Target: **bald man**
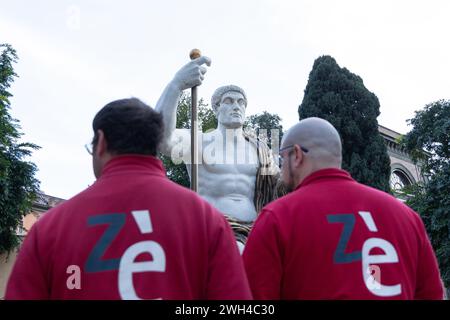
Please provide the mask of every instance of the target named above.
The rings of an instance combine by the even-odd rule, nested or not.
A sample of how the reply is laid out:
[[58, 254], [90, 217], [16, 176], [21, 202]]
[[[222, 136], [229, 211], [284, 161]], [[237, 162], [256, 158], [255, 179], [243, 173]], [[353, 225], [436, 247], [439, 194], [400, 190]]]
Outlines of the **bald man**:
[[341, 142], [338, 132], [329, 122], [318, 118], [309, 118], [299, 122], [287, 132], [283, 139], [280, 151], [282, 177], [284, 184], [293, 192], [265, 206], [255, 223], [244, 251], [243, 258], [254, 299], [442, 299], [444, 294], [436, 258], [419, 215], [389, 194], [358, 183], [345, 171], [341, 169], [342, 154]]

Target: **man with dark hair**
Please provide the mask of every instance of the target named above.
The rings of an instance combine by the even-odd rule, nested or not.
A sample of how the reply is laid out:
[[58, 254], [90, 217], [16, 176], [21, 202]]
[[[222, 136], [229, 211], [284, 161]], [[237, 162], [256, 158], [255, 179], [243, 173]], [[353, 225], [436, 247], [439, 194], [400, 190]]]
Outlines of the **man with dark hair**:
[[[251, 295], [241, 259], [232, 232], [223, 215], [193, 192], [174, 183], [167, 179], [161, 162], [155, 156], [163, 134], [162, 116], [137, 99], [124, 99], [110, 103], [98, 112], [93, 121], [94, 137], [92, 143], [93, 166], [97, 181], [89, 188], [45, 214], [31, 229], [21, 249], [7, 286], [6, 299], [250, 299]], [[199, 85], [198, 76], [190, 77], [185, 81]]]
[[117, 154], [133, 154], [156, 155], [157, 149], [163, 135], [163, 125], [161, 115], [139, 100], [135, 98], [114, 101], [106, 105], [103, 109], [98, 112], [93, 121], [94, 139], [93, 143], [97, 143], [98, 136], [97, 134], [98, 130], [102, 130], [108, 139], [109, 143], [109, 149]]
[[156, 156], [158, 147], [162, 141], [163, 133], [163, 127], [162, 116], [151, 108], [136, 98], [131, 98], [114, 101], [108, 104], [98, 112], [93, 121], [93, 125], [94, 137], [92, 143], [94, 150], [89, 152], [93, 154], [93, 167], [96, 178], [100, 177], [101, 169], [111, 157], [98, 157], [95, 148], [101, 138], [107, 141], [107, 150], [110, 156], [128, 154], [134, 154]]
[[250, 234], [243, 257], [254, 299], [443, 299], [443, 289], [436, 258], [419, 215], [391, 195], [358, 183], [345, 171], [341, 170], [342, 154], [341, 140], [337, 131], [329, 122], [319, 118], [307, 118], [290, 128], [284, 136], [279, 154], [282, 161], [282, 178], [287, 188], [293, 192], [267, 205], [260, 214]]

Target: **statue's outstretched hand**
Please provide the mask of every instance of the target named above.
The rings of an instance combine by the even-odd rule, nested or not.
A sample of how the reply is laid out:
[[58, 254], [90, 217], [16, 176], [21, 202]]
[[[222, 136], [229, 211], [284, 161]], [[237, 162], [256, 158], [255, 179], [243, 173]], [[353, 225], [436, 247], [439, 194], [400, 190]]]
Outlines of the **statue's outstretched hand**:
[[181, 68], [176, 74], [172, 82], [175, 85], [182, 91], [186, 89], [201, 85], [203, 80], [204, 80], [204, 76], [208, 69], [204, 65], [211, 66], [211, 58], [204, 56], [200, 57], [191, 61]]

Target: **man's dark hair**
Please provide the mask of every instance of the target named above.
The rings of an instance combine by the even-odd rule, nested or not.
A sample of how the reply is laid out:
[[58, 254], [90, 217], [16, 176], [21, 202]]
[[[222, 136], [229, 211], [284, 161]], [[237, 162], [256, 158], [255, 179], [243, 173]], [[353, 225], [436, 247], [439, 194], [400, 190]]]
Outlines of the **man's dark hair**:
[[143, 102], [135, 98], [117, 100], [109, 103], [100, 110], [96, 115], [93, 122], [94, 137], [92, 143], [93, 147], [96, 147], [98, 140], [97, 130], [103, 130], [107, 143], [107, 151], [113, 154], [129, 154], [156, 155], [160, 143], [163, 137], [163, 123], [161, 114], [154, 110]]

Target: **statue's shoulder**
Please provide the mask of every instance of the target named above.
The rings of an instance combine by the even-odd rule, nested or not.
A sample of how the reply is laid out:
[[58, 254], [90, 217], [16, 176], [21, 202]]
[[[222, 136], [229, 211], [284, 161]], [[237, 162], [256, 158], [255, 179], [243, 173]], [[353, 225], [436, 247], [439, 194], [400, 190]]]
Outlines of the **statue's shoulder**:
[[204, 140], [210, 141], [211, 140], [218, 135], [218, 130], [216, 129], [210, 129], [206, 131], [201, 133], [199, 132]]

